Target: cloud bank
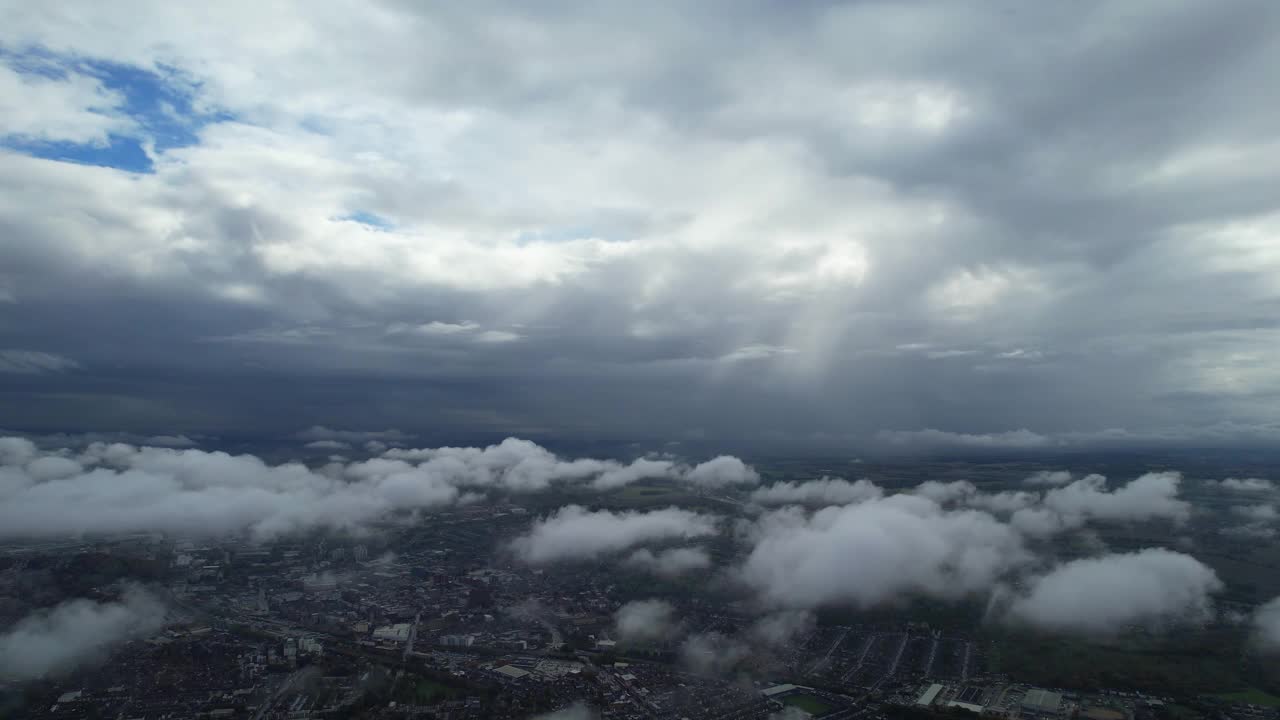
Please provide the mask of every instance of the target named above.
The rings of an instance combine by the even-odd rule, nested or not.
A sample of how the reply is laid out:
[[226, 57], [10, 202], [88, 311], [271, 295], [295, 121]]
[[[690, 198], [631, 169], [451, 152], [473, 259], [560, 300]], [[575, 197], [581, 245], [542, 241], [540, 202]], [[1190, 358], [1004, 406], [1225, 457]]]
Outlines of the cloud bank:
[[[473, 500], [489, 492], [538, 492], [560, 483], [592, 487], [602, 479], [652, 461], [642, 460], [627, 466], [610, 460], [581, 459], [565, 460], [531, 442], [512, 438], [485, 448], [389, 449], [382, 456], [355, 462], [334, 462], [315, 468], [293, 462], [271, 465], [252, 455], [96, 442], [81, 450], [43, 450], [24, 438], [0, 438], [0, 537], [47, 537], [143, 531], [210, 536], [245, 533], [260, 540], [311, 528], [357, 528], [398, 513], [425, 511]], [[672, 480], [705, 483], [705, 474], [743, 478], [755, 472], [735, 458], [716, 458], [708, 471], [704, 465], [662, 464]]]
[[824, 477], [820, 479], [803, 482], [784, 481], [754, 490], [750, 497], [753, 502], [764, 505], [798, 504], [819, 506], [855, 503], [882, 497], [884, 493], [882, 489], [867, 479], [860, 479], [852, 483], [841, 478]]

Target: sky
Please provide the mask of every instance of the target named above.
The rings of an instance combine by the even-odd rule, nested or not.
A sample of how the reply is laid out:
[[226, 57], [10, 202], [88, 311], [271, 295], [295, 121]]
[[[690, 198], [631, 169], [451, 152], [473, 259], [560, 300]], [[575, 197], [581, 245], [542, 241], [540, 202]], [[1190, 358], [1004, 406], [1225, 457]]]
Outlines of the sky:
[[393, 1], [221, 2], [198, 8], [158, 2], [0, 2], [0, 427], [14, 431], [112, 431], [197, 437], [295, 432], [304, 427], [398, 430], [431, 445], [501, 437], [630, 443], [653, 450], [700, 443], [735, 450], [1047, 450], [1060, 448], [1270, 445], [1280, 432], [1280, 102], [1271, 88], [1280, 60], [1280, 4], [1258, 1], [977, 2], [423, 3]]

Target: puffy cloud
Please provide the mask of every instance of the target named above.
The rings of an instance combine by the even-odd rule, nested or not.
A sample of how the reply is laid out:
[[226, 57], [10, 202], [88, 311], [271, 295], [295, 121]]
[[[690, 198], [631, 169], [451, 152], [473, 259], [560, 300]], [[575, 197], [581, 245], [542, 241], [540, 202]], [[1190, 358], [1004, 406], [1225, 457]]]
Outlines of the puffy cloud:
[[26, 438], [16, 437], [0, 437], [0, 464], [7, 465], [20, 465], [24, 464], [36, 456], [38, 451], [35, 444]]
[[0, 636], [0, 678], [12, 681], [32, 680], [67, 671], [83, 664], [103, 658], [115, 647], [130, 640], [145, 637], [161, 628], [165, 621], [165, 608], [157, 599], [142, 589], [132, 587], [127, 589], [119, 601], [102, 603], [84, 599], [67, 601], [47, 611], [41, 611], [20, 620]]
[[736, 457], [722, 455], [697, 465], [685, 472], [683, 478], [695, 485], [707, 488], [717, 488], [733, 485], [743, 485], [754, 484], [759, 481], [759, 475], [755, 470]]
[[615, 631], [619, 639], [625, 642], [649, 642], [662, 640], [672, 635], [677, 630], [677, 624], [674, 618], [674, 609], [671, 604], [661, 600], [651, 599], [628, 602], [614, 613]]
[[21, 484], [0, 486], [4, 496], [0, 509], [0, 534], [10, 537], [35, 537], [141, 531], [161, 531], [179, 535], [216, 535], [246, 533], [262, 538], [314, 527], [353, 527], [379, 519], [395, 511], [429, 508], [454, 502], [460, 492], [441, 478], [406, 464], [354, 464], [330, 476], [293, 463], [272, 466], [253, 456], [189, 450], [94, 444], [75, 460], [80, 468], [71, 468], [66, 457], [44, 457], [9, 469], [27, 480]]
[[1015, 510], [1010, 523], [1031, 536], [1046, 537], [1065, 530], [1077, 528], [1090, 521], [1113, 522], [1140, 522], [1160, 519], [1182, 524], [1189, 518], [1191, 509], [1188, 503], [1178, 498], [1181, 475], [1175, 472], [1146, 473], [1114, 491], [1107, 491], [1107, 478], [1094, 474], [1046, 492], [1040, 505]]
[[1090, 475], [1066, 486], [1048, 491], [1043, 500], [1045, 507], [1067, 517], [1082, 517], [1103, 520], [1125, 520], [1142, 521], [1154, 519], [1166, 519], [1181, 523], [1190, 516], [1190, 504], [1177, 498], [1182, 475], [1175, 472], [1146, 473], [1112, 492], [1106, 491], [1106, 478], [1099, 475]]
[[1254, 634], [1254, 641], [1266, 652], [1272, 653], [1280, 652], [1280, 598], [1276, 598], [1258, 607], [1252, 617], [1252, 623]]
[[500, 443], [482, 448], [447, 447], [428, 449], [390, 449], [382, 455], [387, 458], [423, 462], [423, 466], [450, 477], [452, 482], [461, 486], [498, 487], [513, 491], [529, 492], [543, 490], [557, 482], [584, 482], [591, 479], [591, 486], [602, 491], [613, 490], [644, 478], [665, 478], [710, 487], [736, 482], [745, 482], [757, 477], [754, 470], [735, 457], [722, 456], [690, 468], [670, 460], [642, 458], [625, 465], [613, 460], [583, 459], [565, 460], [534, 442], [508, 437]]
[[602, 490], [609, 490], [618, 488], [639, 480], [649, 478], [662, 478], [672, 476], [676, 465], [671, 461], [640, 458], [625, 466], [613, 467], [606, 470], [592, 483], [593, 487]]
[[1148, 549], [1137, 552], [1074, 560], [1031, 580], [1023, 591], [1013, 599], [1006, 612], [1009, 619], [1053, 631], [1092, 634], [1112, 634], [1133, 626], [1156, 628], [1173, 624], [1206, 622], [1212, 615], [1211, 596], [1224, 587], [1213, 570], [1188, 555], [1163, 549]]
[[621, 551], [643, 543], [675, 539], [687, 539], [712, 535], [718, 531], [716, 518], [673, 507], [646, 512], [626, 512], [616, 513], [605, 510], [592, 512], [574, 504], [561, 508], [547, 518], [536, 521], [530, 531], [512, 542], [511, 547], [523, 561], [533, 564], [541, 564], [563, 560], [591, 559], [605, 554]]
[[685, 548], [670, 548], [656, 553], [646, 548], [638, 549], [626, 558], [626, 564], [643, 569], [664, 577], [675, 577], [691, 571], [709, 568], [712, 563], [710, 556], [705, 549], [695, 547]]
[[852, 483], [841, 478], [822, 477], [824, 478], [799, 483], [790, 481], [775, 483], [767, 487], [758, 488], [750, 496], [752, 501], [764, 505], [794, 504], [817, 505], [849, 504], [883, 497], [883, 490], [868, 479], [860, 479]]
[[[693, 471], [669, 461], [638, 460], [628, 466], [611, 460], [582, 459], [564, 460], [532, 442], [510, 438], [495, 446], [387, 450], [384, 455], [352, 463], [333, 455], [329, 464], [316, 470], [295, 462], [271, 465], [254, 456], [161, 447], [140, 447], [123, 443], [92, 442], [78, 454], [68, 449], [42, 451], [28, 439], [10, 437], [0, 441], [0, 537], [39, 537], [152, 530], [181, 534], [221, 535], [247, 532], [260, 538], [316, 527], [358, 527], [401, 511], [416, 511], [478, 500], [489, 490], [532, 492], [546, 489], [556, 482], [600, 482], [610, 488], [630, 478], [664, 472], [675, 479]], [[671, 568], [697, 560], [686, 552], [661, 557], [654, 569]], [[332, 449], [349, 441], [312, 440], [313, 448]]]
[[776, 514], [762, 519], [749, 554], [737, 574], [769, 604], [786, 608], [810, 608], [832, 604], [850, 604], [865, 608], [911, 595], [954, 598], [984, 590], [1029, 559], [1019, 533], [985, 513], [972, 510], [945, 510], [930, 499], [904, 494], [853, 505], [826, 508], [808, 517]]
[[1227, 478], [1212, 484], [1226, 491], [1244, 493], [1268, 493], [1275, 490], [1275, 484], [1271, 481], [1267, 479], [1257, 478]]
[[349, 450], [352, 446], [347, 442], [336, 440], [329, 439], [325, 440], [315, 440], [307, 443], [303, 446], [308, 449], [339, 450]]
[[110, 135], [129, 131], [134, 123], [121, 112], [125, 100], [124, 94], [105, 88], [101, 81], [78, 73], [52, 77], [33, 73], [20, 73], [4, 64], [0, 64], [0, 118], [0, 139], [24, 141], [86, 143], [106, 146]]
[[1024, 484], [1032, 486], [1060, 486], [1071, 482], [1072, 476], [1070, 472], [1064, 471], [1037, 471], [1023, 480]]

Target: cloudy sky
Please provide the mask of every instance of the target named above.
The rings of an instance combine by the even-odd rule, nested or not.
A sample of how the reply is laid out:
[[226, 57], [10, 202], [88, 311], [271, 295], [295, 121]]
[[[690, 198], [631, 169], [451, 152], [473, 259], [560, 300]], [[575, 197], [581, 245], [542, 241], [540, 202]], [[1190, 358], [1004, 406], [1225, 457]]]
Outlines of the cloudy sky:
[[6, 429], [208, 434], [296, 431], [300, 427], [396, 428], [443, 441], [462, 435], [749, 444], [759, 447], [1041, 447], [1158, 442], [1256, 443], [1280, 436], [1280, 193], [1280, 105], [1271, 89], [1280, 59], [1280, 6], [1272, 2], [899, 2], [569, 3], [221, 2], [198, 8], [158, 2], [31, 2], [0, 1], [0, 389]]

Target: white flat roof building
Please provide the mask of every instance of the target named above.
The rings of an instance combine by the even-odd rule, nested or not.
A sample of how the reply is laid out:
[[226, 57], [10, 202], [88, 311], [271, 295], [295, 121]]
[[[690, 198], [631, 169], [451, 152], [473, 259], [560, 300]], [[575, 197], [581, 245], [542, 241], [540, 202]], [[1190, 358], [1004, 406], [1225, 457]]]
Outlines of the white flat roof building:
[[932, 705], [943, 687], [941, 684], [934, 683], [920, 695], [916, 702], [917, 705], [926, 706]]

